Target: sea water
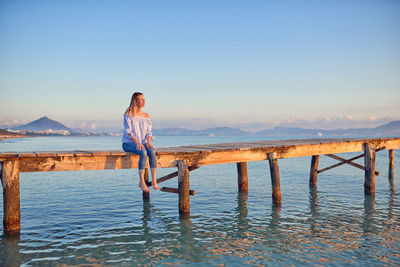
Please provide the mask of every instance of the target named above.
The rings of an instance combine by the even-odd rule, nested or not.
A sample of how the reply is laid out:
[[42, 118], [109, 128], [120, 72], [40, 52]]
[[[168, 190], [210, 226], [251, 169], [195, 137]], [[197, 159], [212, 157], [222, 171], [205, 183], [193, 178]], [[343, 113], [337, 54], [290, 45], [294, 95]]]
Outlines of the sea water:
[[[4, 235], [1, 226], [0, 247], [0, 266], [55, 266], [109, 266], [192, 265], [226, 265], [230, 266], [249, 265], [287, 266], [309, 265], [320, 266], [367, 265], [400, 266], [400, 203], [399, 194], [388, 182], [388, 154], [386, 150], [377, 153], [376, 167], [382, 175], [376, 177], [376, 197], [364, 196], [363, 190], [364, 172], [349, 165], [333, 169], [318, 175], [317, 189], [310, 190], [308, 184], [311, 157], [279, 159], [282, 199], [282, 206], [279, 210], [272, 205], [269, 167], [267, 161], [248, 163], [249, 191], [247, 195], [237, 192], [237, 164], [229, 164], [205, 166], [190, 173], [190, 188], [196, 191], [196, 195], [190, 197], [191, 211], [189, 218], [180, 218], [178, 212], [178, 195], [152, 190], [150, 200], [144, 203], [138, 185], [137, 170], [110, 170], [20, 173], [21, 212], [21, 231], [19, 235]], [[37, 138], [12, 139], [0, 141], [0, 151], [93, 150], [121, 149], [120, 137], [44, 137]], [[161, 147], [243, 141], [266, 140], [261, 137], [157, 137], [154, 141], [154, 146]], [[400, 186], [399, 152], [395, 150], [395, 184]], [[320, 156], [320, 168], [336, 163], [333, 159]], [[160, 186], [177, 187], [177, 180], [171, 179]], [[177, 170], [172, 168], [158, 170], [159, 177]], [[343, 157], [352, 157], [358, 153], [345, 153]]]

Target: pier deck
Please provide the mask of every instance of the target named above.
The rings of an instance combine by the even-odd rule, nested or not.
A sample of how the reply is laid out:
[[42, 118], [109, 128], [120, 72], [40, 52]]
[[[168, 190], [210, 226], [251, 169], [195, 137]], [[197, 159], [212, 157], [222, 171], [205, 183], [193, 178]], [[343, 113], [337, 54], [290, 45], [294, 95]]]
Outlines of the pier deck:
[[[189, 172], [204, 165], [233, 163], [237, 163], [238, 175], [238, 190], [247, 192], [247, 166], [245, 162], [269, 160], [272, 188], [272, 197], [274, 205], [280, 206], [281, 198], [278, 159], [311, 156], [310, 181], [310, 186], [315, 186], [317, 179], [317, 174], [344, 164], [349, 164], [365, 171], [364, 194], [375, 194], [375, 174], [380, 175], [375, 169], [375, 153], [382, 150], [389, 150], [389, 181], [393, 184], [394, 149], [400, 149], [400, 137], [395, 138], [355, 138], [276, 140], [198, 145], [164, 148], [158, 149], [156, 154], [159, 168], [177, 167], [178, 171], [158, 179], [159, 182], [178, 177], [178, 188], [165, 188], [161, 191], [179, 193], [179, 213], [189, 214], [190, 210], [190, 195], [195, 195], [194, 191], [189, 189]], [[130, 169], [138, 167], [138, 155], [117, 150], [97, 151], [47, 151], [25, 152], [0, 152], [0, 176], [2, 181], [4, 214], [3, 224], [5, 232], [20, 231], [20, 206], [19, 173], [24, 172], [59, 171], [121, 169]], [[337, 159], [340, 163], [318, 170], [319, 155], [325, 155]], [[334, 154], [353, 152], [362, 151], [362, 155], [349, 159], [345, 159]], [[364, 166], [354, 163], [355, 159], [364, 157]], [[149, 194], [144, 194], [145, 199]]]

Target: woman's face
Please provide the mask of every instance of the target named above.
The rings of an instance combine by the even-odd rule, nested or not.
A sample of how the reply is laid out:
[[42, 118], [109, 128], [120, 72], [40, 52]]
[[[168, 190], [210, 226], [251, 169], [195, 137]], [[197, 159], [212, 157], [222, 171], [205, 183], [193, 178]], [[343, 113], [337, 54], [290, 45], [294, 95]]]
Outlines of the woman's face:
[[137, 95], [136, 102], [136, 106], [139, 107], [144, 107], [145, 105], [145, 99], [143, 95], [139, 95], [138, 97]]

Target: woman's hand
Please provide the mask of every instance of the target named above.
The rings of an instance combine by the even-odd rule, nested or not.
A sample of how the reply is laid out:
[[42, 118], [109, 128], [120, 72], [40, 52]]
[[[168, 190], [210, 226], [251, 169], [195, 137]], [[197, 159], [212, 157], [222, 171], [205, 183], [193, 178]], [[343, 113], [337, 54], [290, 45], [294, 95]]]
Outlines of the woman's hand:
[[137, 143], [136, 146], [137, 146], [137, 150], [140, 151], [143, 149], [144, 149], [144, 147], [141, 143]]
[[154, 146], [150, 143], [147, 143], [147, 147], [152, 148], [150, 149], [156, 150]]

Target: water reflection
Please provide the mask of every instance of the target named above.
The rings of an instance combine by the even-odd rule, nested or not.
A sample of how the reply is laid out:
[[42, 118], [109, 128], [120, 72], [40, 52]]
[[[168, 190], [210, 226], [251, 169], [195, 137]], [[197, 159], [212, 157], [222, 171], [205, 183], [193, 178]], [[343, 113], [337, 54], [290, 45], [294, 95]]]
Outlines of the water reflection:
[[373, 232], [377, 229], [376, 228], [374, 220], [375, 207], [375, 196], [376, 195], [373, 194], [369, 195], [365, 195], [364, 198], [364, 211], [363, 230], [364, 234], [368, 234], [369, 232]]
[[318, 196], [317, 186], [316, 185], [309, 188], [309, 195], [310, 209], [310, 213], [311, 217], [309, 218], [310, 226], [310, 230], [314, 233], [318, 230], [317, 226], [318, 226], [319, 209]]
[[237, 235], [240, 237], [246, 237], [250, 234], [248, 234], [249, 225], [247, 215], [248, 217], [248, 209], [247, 205], [248, 193], [246, 192], [238, 192], [237, 199], [237, 207], [235, 211], [236, 211], [237, 216]]
[[21, 258], [21, 256], [19, 248], [20, 237], [20, 233], [7, 233], [1, 238], [3, 245], [2, 243], [2, 247], [4, 254], [4, 258], [0, 258], [0, 265], [3, 266], [9, 266], [11, 267], [18, 266], [22, 263]]

